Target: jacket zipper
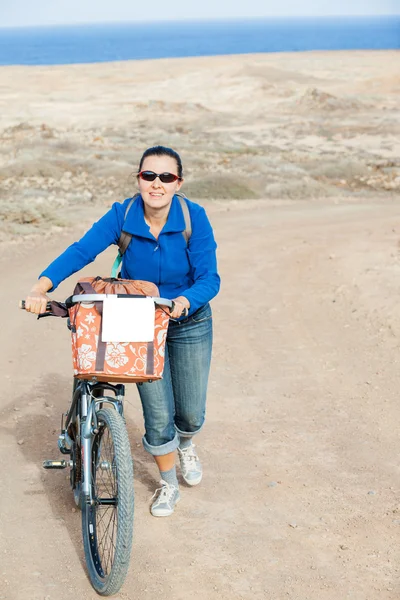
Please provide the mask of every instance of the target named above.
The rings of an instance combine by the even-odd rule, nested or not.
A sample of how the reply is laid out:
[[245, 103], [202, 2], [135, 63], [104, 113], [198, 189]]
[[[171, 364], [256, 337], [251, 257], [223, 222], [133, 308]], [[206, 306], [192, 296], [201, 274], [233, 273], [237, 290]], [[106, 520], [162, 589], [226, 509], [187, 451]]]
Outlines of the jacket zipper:
[[161, 267], [160, 246], [159, 242], [157, 239], [156, 245], [153, 252], [159, 251], [158, 262], [158, 280], [157, 287], [161, 286], [160, 285]]

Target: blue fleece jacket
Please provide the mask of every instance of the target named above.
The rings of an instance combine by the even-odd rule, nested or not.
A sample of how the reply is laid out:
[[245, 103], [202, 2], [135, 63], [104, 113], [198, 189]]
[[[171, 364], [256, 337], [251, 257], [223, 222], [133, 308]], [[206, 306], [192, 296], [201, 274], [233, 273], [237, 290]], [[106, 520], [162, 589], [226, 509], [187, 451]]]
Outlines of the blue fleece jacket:
[[171, 299], [181, 295], [186, 297], [190, 302], [190, 315], [210, 300], [219, 292], [220, 280], [217, 272], [216, 247], [212, 228], [203, 207], [187, 200], [192, 226], [192, 234], [187, 245], [182, 232], [185, 230], [185, 221], [179, 199], [174, 195], [167, 221], [156, 241], [144, 219], [144, 207], [142, 198], [138, 197], [131, 207], [124, 224], [124, 216], [130, 198], [121, 203], [114, 203], [111, 209], [77, 242], [70, 246], [40, 274], [52, 280], [53, 286], [52, 291], [65, 279], [95, 260], [96, 256], [112, 244], [117, 244], [123, 225], [124, 230], [132, 234], [132, 239], [124, 255], [121, 272], [121, 278], [151, 281], [158, 286], [161, 297]]

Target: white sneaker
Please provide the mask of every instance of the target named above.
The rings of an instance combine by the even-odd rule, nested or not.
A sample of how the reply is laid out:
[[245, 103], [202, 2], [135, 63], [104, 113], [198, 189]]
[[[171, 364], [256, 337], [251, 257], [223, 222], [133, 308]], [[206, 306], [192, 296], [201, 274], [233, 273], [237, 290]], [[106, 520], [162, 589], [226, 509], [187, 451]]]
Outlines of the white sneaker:
[[153, 498], [157, 496], [151, 507], [151, 514], [156, 517], [163, 517], [170, 516], [174, 511], [175, 505], [179, 502], [180, 498], [179, 489], [163, 480], [159, 483], [163, 486], [156, 490], [152, 497]]
[[178, 448], [178, 453], [180, 461], [180, 465], [183, 479], [188, 485], [193, 486], [197, 485], [201, 482], [203, 473], [202, 472], [202, 466], [195, 450], [195, 445], [191, 444], [190, 446], [184, 449]]

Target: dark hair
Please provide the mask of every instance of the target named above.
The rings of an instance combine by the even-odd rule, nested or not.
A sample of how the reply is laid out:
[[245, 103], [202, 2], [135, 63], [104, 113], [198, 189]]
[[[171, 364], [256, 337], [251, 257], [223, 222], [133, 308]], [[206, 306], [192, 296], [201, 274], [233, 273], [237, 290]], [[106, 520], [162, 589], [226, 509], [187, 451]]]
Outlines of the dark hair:
[[181, 179], [183, 175], [183, 171], [181, 159], [177, 152], [170, 148], [158, 145], [154, 147], [148, 148], [143, 154], [140, 161], [139, 166], [139, 172], [141, 171], [143, 163], [146, 158], [150, 156], [168, 156], [172, 158], [176, 161], [178, 170], [177, 174]]

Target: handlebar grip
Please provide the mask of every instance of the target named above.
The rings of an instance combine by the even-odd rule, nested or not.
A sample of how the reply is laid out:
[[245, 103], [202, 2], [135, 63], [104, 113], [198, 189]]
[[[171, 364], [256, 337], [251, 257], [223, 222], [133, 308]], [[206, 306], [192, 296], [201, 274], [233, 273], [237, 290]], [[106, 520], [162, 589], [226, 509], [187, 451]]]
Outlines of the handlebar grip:
[[[20, 300], [19, 303], [19, 308], [23, 310], [25, 310], [25, 300]], [[47, 302], [46, 307], [46, 311], [49, 312], [51, 311], [51, 303], [49, 302]]]
[[[181, 316], [183, 317], [187, 317], [189, 311], [188, 310], [185, 306], [183, 310]], [[174, 311], [176, 304], [172, 299], [171, 302], [171, 314]]]

